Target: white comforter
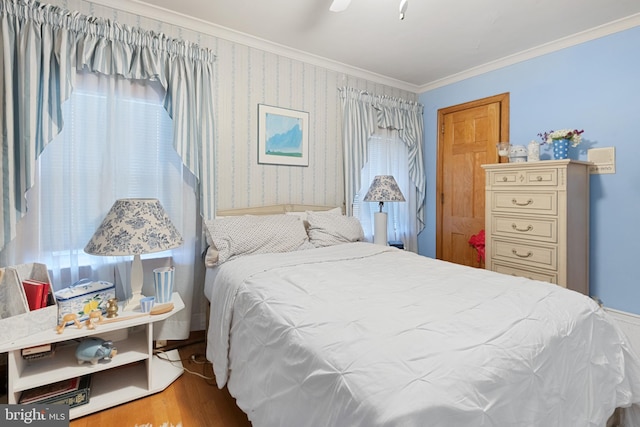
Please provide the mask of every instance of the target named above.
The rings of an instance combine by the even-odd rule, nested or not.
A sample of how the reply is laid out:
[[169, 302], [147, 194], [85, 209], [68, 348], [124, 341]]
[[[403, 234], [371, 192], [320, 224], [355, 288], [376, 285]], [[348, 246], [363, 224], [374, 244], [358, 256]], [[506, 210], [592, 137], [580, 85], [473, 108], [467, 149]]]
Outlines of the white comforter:
[[[614, 409], [640, 402], [640, 362], [625, 341], [623, 334], [591, 299], [558, 286], [456, 265], [373, 244], [359, 243], [283, 254], [251, 255], [221, 265], [211, 292], [211, 313], [206, 356], [213, 362], [218, 387], [226, 385], [255, 426], [301, 427], [306, 426], [390, 426], [603, 427]], [[639, 409], [635, 404], [626, 413], [627, 425], [637, 425]]]

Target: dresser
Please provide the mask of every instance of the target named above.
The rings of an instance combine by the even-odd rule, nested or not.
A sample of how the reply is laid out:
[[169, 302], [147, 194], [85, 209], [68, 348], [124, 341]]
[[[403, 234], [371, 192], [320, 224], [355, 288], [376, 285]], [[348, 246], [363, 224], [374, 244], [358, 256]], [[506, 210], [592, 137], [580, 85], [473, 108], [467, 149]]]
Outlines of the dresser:
[[485, 222], [485, 245], [486, 257], [485, 268], [497, 272], [550, 282], [589, 295], [589, 167], [591, 163], [566, 159], [568, 160], [548, 160], [536, 162], [508, 163], [482, 165], [486, 175]]

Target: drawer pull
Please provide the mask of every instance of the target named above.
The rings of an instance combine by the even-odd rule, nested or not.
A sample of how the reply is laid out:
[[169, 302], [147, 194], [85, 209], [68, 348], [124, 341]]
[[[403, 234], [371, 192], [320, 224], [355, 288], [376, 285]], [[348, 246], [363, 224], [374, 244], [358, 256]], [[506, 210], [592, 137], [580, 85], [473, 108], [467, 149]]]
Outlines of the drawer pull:
[[512, 253], [516, 256], [522, 258], [527, 258], [532, 256], [534, 254], [530, 251], [525, 255], [519, 254], [516, 249], [512, 249]]
[[516, 224], [514, 223], [513, 222], [512, 227], [513, 229], [520, 232], [528, 232], [534, 229], [532, 225], [528, 225], [526, 229], [522, 229], [518, 228]]
[[536, 179], [539, 183], [541, 181], [543, 180], [542, 176], [537, 176]]
[[514, 198], [513, 200], [512, 198], [512, 204], [516, 205], [517, 206], [527, 206], [532, 204], [533, 203], [533, 199], [528, 199], [525, 203], [521, 203], [517, 201], [518, 200]]
[[503, 182], [507, 182], [508, 178], [506, 176], [502, 178]]

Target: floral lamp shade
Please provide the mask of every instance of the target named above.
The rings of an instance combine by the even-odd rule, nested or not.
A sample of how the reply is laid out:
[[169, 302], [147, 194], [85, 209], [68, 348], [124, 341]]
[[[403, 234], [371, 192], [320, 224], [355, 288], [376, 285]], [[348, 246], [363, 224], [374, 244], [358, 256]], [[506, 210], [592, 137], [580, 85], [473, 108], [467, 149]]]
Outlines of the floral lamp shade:
[[88, 254], [117, 256], [136, 255], [162, 251], [181, 246], [184, 240], [157, 199], [121, 199], [116, 201], [91, 239], [84, 249]]
[[140, 254], [159, 252], [180, 246], [184, 242], [182, 237], [157, 199], [119, 199], [114, 204], [84, 249], [87, 254], [109, 256], [119, 256], [134, 255], [131, 268], [130, 289], [130, 297], [124, 307], [125, 311], [139, 309], [142, 297], [143, 273]]
[[389, 175], [377, 175], [374, 179], [368, 191], [362, 201], [372, 202], [375, 201], [379, 202], [379, 212], [374, 213], [374, 244], [387, 245], [387, 213], [382, 211], [384, 202], [404, 202], [405, 199], [398, 185], [393, 176]]
[[380, 205], [380, 212], [382, 209], [384, 202], [404, 202], [405, 199], [398, 185], [393, 176], [389, 175], [377, 175], [374, 179], [363, 200], [369, 202], [377, 201]]

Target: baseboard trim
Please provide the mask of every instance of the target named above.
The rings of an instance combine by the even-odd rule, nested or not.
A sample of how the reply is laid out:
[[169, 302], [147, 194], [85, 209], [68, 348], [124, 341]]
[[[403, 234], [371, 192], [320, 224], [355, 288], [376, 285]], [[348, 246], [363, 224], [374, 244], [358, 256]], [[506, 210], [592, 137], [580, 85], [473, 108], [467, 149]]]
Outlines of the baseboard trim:
[[605, 307], [604, 309], [617, 323], [627, 337], [630, 345], [636, 352], [640, 354], [640, 315], [635, 314], [622, 311]]

